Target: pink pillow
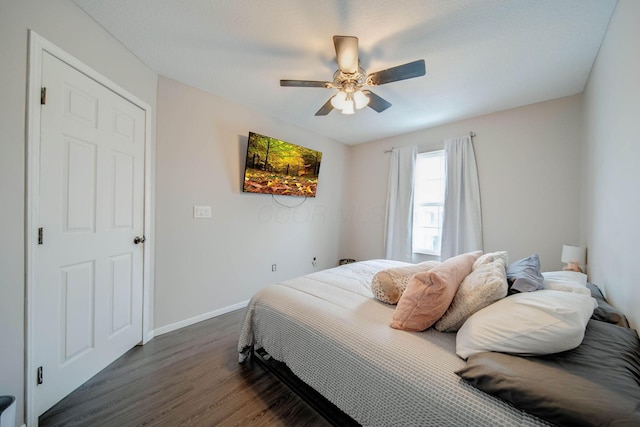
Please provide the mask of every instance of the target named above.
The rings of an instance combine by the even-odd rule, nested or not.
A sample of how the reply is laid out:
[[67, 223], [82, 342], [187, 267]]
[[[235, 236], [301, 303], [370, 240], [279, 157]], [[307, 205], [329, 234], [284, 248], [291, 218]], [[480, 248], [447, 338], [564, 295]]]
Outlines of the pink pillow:
[[411, 331], [422, 331], [427, 329], [443, 316], [451, 303], [461, 282], [471, 271], [474, 261], [482, 254], [481, 250], [456, 256], [445, 261], [441, 264], [426, 272], [418, 273], [413, 276], [398, 303], [391, 322], [390, 326], [396, 329]]

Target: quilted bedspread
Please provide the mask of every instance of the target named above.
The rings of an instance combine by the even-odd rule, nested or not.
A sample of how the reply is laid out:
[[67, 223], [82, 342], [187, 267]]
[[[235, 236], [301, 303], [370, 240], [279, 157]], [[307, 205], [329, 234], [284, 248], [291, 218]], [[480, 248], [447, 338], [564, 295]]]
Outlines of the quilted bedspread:
[[477, 389], [460, 379], [454, 372], [466, 363], [455, 354], [455, 334], [438, 332], [432, 328], [416, 333], [393, 329], [388, 325], [395, 307], [375, 300], [370, 290], [371, 279], [378, 271], [407, 264], [388, 260], [372, 260], [337, 267], [268, 286], [255, 294], [248, 306], [238, 345], [240, 363], [247, 359], [252, 347], [263, 348], [275, 359], [285, 363], [296, 376], [316, 390], [363, 426], [539, 426], [547, 423]]

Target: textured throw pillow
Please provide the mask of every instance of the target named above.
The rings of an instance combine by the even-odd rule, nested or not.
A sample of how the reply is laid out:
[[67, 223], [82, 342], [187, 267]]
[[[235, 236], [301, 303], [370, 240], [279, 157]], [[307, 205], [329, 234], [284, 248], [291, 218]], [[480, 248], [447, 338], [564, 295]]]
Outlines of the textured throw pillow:
[[509, 293], [528, 292], [544, 289], [543, 282], [544, 279], [540, 271], [540, 263], [538, 255], [534, 254], [526, 258], [516, 261], [508, 266], [507, 271], [507, 279], [510, 286]]
[[504, 258], [495, 258], [495, 260], [486, 264], [481, 264], [468, 275], [464, 279], [460, 285], [449, 308], [441, 319], [437, 321], [434, 327], [438, 330], [444, 332], [456, 332], [471, 315], [485, 307], [503, 298], [507, 295], [508, 286], [506, 276], [506, 267]]
[[591, 295], [591, 291], [586, 286], [587, 275], [582, 273], [569, 271], [556, 271], [552, 272], [543, 272], [542, 275], [544, 279], [543, 282], [544, 289], [548, 289], [561, 291], [578, 293], [589, 296]]
[[427, 271], [439, 265], [440, 261], [428, 261], [418, 264], [387, 269], [379, 272], [372, 278], [371, 289], [376, 299], [389, 304], [396, 304], [405, 290], [409, 281], [414, 274]]
[[479, 257], [474, 263], [472, 267], [472, 271], [478, 268], [483, 265], [491, 263], [497, 260], [502, 260], [505, 266], [508, 265], [508, 253], [505, 251], [494, 252], [486, 253]]
[[458, 288], [463, 279], [470, 273], [473, 262], [483, 253], [477, 251], [450, 258], [427, 272], [418, 273], [412, 277], [405, 291], [399, 301], [390, 324], [392, 328], [410, 331], [422, 331], [430, 327], [444, 314], [451, 303]]
[[574, 293], [549, 290], [515, 294], [494, 303], [472, 315], [459, 330], [456, 337], [456, 353], [464, 359], [473, 354], [485, 351], [494, 351], [522, 355], [544, 355], [568, 350], [577, 347], [582, 341], [586, 325], [596, 306], [596, 301], [592, 297]]

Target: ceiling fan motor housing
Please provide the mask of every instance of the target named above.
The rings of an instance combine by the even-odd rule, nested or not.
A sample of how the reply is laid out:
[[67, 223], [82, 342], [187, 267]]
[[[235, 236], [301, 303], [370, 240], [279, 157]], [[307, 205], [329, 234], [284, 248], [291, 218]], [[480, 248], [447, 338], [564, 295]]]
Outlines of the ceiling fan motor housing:
[[366, 82], [366, 71], [360, 67], [356, 73], [345, 73], [339, 69], [334, 73], [333, 78], [333, 86], [344, 91], [348, 93], [352, 93], [358, 90], [364, 86]]

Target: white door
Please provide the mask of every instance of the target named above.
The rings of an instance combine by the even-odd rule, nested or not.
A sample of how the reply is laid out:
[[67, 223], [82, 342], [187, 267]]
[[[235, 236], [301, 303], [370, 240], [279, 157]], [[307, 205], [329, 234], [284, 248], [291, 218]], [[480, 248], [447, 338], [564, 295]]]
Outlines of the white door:
[[35, 389], [35, 409], [39, 415], [142, 340], [143, 244], [134, 244], [134, 237], [144, 235], [144, 179], [145, 111], [48, 53], [43, 51], [42, 66], [42, 86], [46, 88], [46, 101], [41, 109], [38, 227], [42, 227], [42, 243], [35, 248], [35, 273], [34, 296], [28, 302], [33, 305], [34, 369], [41, 367], [42, 382]]

